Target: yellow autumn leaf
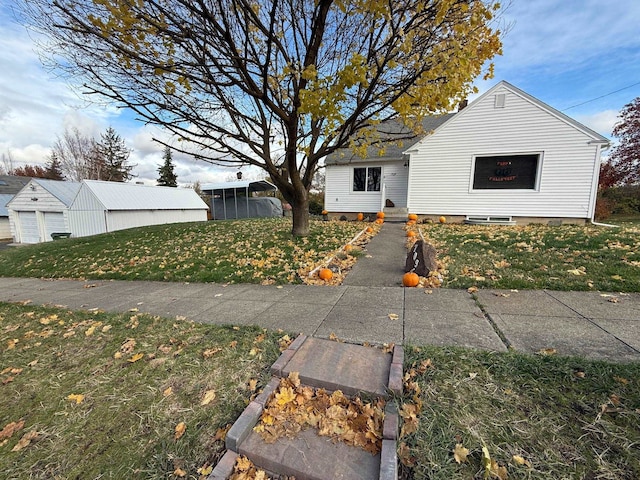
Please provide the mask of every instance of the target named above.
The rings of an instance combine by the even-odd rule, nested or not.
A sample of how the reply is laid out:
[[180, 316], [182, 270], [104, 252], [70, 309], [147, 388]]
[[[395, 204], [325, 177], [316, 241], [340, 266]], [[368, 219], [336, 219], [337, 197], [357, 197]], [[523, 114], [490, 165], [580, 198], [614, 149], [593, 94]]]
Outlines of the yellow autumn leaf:
[[163, 391], [163, 396], [166, 397], [172, 395], [173, 391], [171, 386], [167, 388]]
[[455, 447], [453, 452], [455, 461], [459, 464], [467, 461], [467, 457], [470, 452], [467, 448], [465, 448], [462, 444], [458, 443]]
[[246, 457], [245, 456], [241, 456], [236, 459], [236, 463], [234, 468], [236, 472], [241, 472], [248, 471], [253, 465], [251, 461]]
[[519, 455], [513, 455], [512, 460], [513, 458], [514, 463], [521, 466], [527, 466], [528, 468], [532, 468], [532, 466], [531, 462], [527, 460], [523, 457]]
[[82, 403], [85, 397], [83, 394], [71, 394], [66, 397], [68, 401], [75, 401], [77, 405], [78, 404]]
[[180, 468], [176, 468], [173, 473], [176, 477], [180, 477], [181, 478], [186, 476], [187, 475], [186, 471]]
[[7, 341], [7, 350], [10, 350], [15, 349], [16, 344], [19, 342], [19, 339], [12, 339]]
[[127, 360], [130, 363], [134, 363], [138, 361], [144, 357], [144, 353], [137, 353], [135, 354]]
[[487, 478], [490, 474], [491, 470], [491, 466], [492, 460], [488, 449], [485, 445], [482, 448], [482, 464], [484, 468], [485, 472], [484, 473], [484, 477]]
[[252, 392], [256, 390], [257, 384], [257, 379], [250, 379], [248, 383], [249, 389]]
[[91, 326], [90, 328], [85, 331], [85, 336], [92, 336], [95, 332], [96, 328], [95, 326]]
[[185, 422], [181, 422], [176, 425], [174, 439], [177, 440], [181, 438], [184, 434], [186, 430], [186, 426]]
[[389, 315], [388, 313], [388, 318], [391, 320], [398, 320], [399, 318], [398, 314], [390, 313]]
[[213, 467], [205, 464], [205, 465], [197, 469], [197, 472], [199, 475], [206, 476], [210, 475], [213, 469]]
[[296, 397], [295, 393], [291, 387], [281, 387], [278, 393], [275, 394], [277, 404], [281, 407], [293, 401]]
[[216, 394], [214, 390], [208, 390], [205, 394], [201, 402], [201, 406], [203, 406], [207, 405], [213, 401], [216, 397]]
[[102, 329], [102, 333], [106, 333], [113, 327], [110, 325], [104, 325]]

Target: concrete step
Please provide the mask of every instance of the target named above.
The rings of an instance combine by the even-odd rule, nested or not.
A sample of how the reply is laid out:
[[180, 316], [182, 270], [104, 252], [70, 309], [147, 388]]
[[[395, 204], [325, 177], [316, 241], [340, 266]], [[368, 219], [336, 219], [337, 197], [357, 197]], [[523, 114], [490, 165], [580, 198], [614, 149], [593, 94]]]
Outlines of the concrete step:
[[294, 438], [283, 437], [269, 445], [253, 429], [258, 420], [266, 402], [277, 387], [278, 379], [288, 376], [290, 372], [298, 372], [302, 384], [331, 391], [340, 390], [347, 395], [363, 393], [369, 396], [388, 396], [389, 392], [401, 394], [404, 356], [402, 347], [396, 346], [391, 354], [381, 349], [326, 340], [300, 335], [270, 368], [274, 377], [262, 394], [252, 401], [228, 432], [226, 442], [228, 452], [211, 474], [208, 480], [226, 479], [231, 474], [235, 458], [238, 454], [247, 456], [256, 466], [276, 476], [294, 476], [298, 480], [348, 479], [361, 480], [381, 479], [388, 480], [397, 479], [397, 467], [396, 444], [398, 424], [398, 417], [391, 402], [385, 411], [382, 451], [375, 456], [360, 448], [319, 436], [314, 429], [304, 429]]

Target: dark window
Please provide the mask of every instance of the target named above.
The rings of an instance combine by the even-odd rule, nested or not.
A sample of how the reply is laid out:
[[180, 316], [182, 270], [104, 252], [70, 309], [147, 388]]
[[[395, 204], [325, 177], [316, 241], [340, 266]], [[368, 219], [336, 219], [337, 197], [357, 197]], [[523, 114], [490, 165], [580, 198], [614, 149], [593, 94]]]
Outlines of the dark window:
[[354, 168], [353, 183], [353, 191], [361, 191], [359, 192], [368, 191], [380, 191], [381, 185], [381, 167], [360, 167]]
[[527, 155], [487, 156], [480, 157], [476, 157], [473, 185], [473, 190], [492, 189], [535, 189], [539, 160], [539, 154], [531, 154]]

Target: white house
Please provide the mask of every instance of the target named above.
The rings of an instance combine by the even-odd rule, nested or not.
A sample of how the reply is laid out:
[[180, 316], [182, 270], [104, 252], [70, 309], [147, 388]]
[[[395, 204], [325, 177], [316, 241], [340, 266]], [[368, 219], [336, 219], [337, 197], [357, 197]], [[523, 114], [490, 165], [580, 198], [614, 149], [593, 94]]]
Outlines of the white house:
[[[416, 213], [424, 217], [448, 216], [449, 220], [477, 222], [492, 219], [500, 223], [559, 222], [583, 222], [592, 219], [594, 213], [599, 172], [601, 150], [609, 145], [608, 139], [503, 80], [458, 113], [426, 119], [425, 126], [426, 136], [406, 139], [401, 147], [390, 141], [383, 156], [376, 155], [379, 149], [371, 149], [367, 158], [357, 157], [346, 149], [330, 155], [326, 160], [325, 208], [333, 215], [352, 215], [358, 212], [368, 213], [382, 210], [394, 214]], [[384, 137], [392, 138], [403, 129], [397, 122], [380, 125]]]
[[32, 179], [8, 204], [11, 232], [16, 243], [38, 243], [52, 240], [51, 233], [67, 233], [74, 237], [80, 237], [147, 225], [200, 221], [206, 221], [208, 208], [194, 190], [163, 187], [148, 186], [126, 183], [85, 180], [81, 182], [67, 182], [39, 179]]
[[8, 240], [12, 238], [9, 219], [9, 214], [7, 205], [20, 190], [30, 181], [30, 177], [25, 177], [9, 175], [0, 175], [0, 240]]

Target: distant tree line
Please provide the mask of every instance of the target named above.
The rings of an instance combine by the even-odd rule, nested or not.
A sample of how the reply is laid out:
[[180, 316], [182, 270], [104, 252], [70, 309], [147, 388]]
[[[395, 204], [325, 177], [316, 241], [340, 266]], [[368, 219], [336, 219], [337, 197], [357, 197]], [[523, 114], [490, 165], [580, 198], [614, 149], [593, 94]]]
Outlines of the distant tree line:
[[110, 127], [101, 135], [99, 140], [82, 133], [76, 128], [66, 129], [62, 137], [58, 137], [44, 166], [28, 164], [20, 167], [14, 167], [11, 156], [3, 154], [4, 169], [7, 174], [11, 175], [58, 180], [69, 180], [73, 181], [94, 180], [125, 182], [134, 177], [132, 171], [135, 166], [129, 163], [130, 150], [122, 138]]

